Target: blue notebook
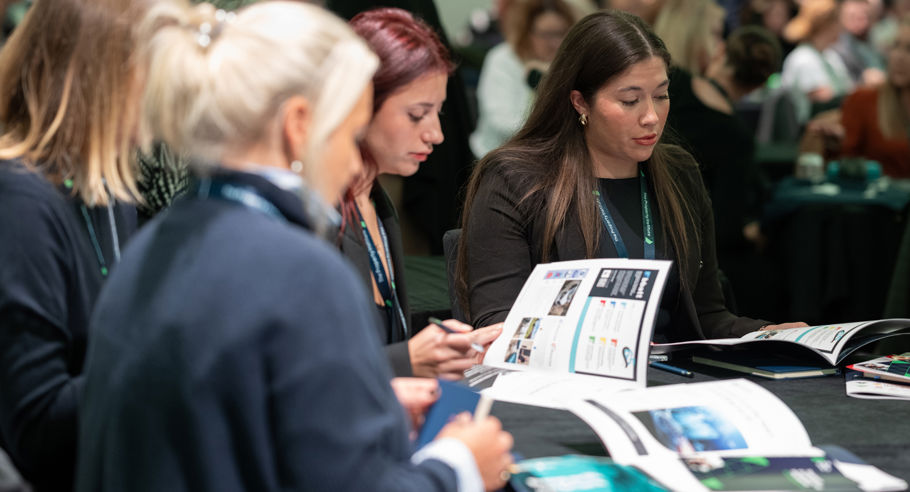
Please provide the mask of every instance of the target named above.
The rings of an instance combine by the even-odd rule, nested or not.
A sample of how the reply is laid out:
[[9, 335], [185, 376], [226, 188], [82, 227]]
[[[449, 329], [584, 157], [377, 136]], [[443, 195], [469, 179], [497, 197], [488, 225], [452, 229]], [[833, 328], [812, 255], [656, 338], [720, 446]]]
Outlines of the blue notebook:
[[480, 399], [480, 394], [468, 387], [461, 384], [439, 380], [440, 397], [428, 410], [424, 423], [419, 432], [416, 444], [417, 449], [432, 441], [442, 428], [453, 418], [460, 413], [467, 411], [473, 413]]
[[692, 361], [696, 363], [713, 366], [757, 376], [773, 379], [786, 379], [814, 377], [839, 374], [839, 369], [835, 367], [821, 367], [778, 358], [757, 356], [741, 351], [734, 351], [697, 355], [693, 355]]

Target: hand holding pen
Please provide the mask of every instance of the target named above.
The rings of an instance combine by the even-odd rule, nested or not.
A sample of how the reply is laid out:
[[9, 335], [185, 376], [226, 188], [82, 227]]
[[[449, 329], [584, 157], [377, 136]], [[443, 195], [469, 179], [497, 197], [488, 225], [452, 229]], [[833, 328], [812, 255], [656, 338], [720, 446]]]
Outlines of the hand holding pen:
[[[443, 322], [437, 318], [433, 317], [429, 317], [428, 320], [429, 323], [437, 326], [449, 334], [457, 334], [461, 333], [454, 330], [443, 324]], [[472, 340], [471, 345], [472, 349], [478, 352], [483, 352], [484, 350], [483, 346], [473, 341]]]

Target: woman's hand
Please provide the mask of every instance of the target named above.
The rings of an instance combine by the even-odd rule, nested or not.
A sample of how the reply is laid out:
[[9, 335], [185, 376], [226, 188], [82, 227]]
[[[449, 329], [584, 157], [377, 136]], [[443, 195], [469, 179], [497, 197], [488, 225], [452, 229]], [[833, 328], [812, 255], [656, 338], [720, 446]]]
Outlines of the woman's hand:
[[482, 346], [484, 350], [481, 352], [476, 352], [473, 358], [474, 364], [481, 364], [486, 353], [490, 346], [498, 337], [502, 331], [504, 321], [496, 324], [474, 330], [473, 334], [474, 342]]
[[789, 322], [786, 323], [767, 325], [759, 329], [761, 330], [759, 331], [779, 330], [808, 327], [809, 325], [804, 322]]
[[423, 378], [393, 378], [390, 382], [392, 388], [395, 393], [397, 398], [407, 413], [412, 423], [412, 434], [416, 433], [423, 424], [426, 412], [429, 408], [438, 398], [439, 394], [438, 387], [438, 383], [436, 379]]
[[513, 442], [511, 434], [503, 430], [500, 421], [494, 417], [489, 417], [479, 422], [474, 422], [469, 413], [462, 413], [441, 430], [437, 438], [454, 438], [466, 445], [473, 455], [485, 487], [487, 491], [497, 490], [503, 487], [509, 476], [508, 470], [513, 461], [510, 452]]
[[427, 326], [408, 341], [408, 346], [413, 374], [416, 376], [456, 380], [464, 378], [463, 372], [474, 364], [474, 356], [476, 352], [471, 348], [475, 335], [470, 325], [452, 319], [442, 322], [456, 333], [450, 334], [433, 324]]

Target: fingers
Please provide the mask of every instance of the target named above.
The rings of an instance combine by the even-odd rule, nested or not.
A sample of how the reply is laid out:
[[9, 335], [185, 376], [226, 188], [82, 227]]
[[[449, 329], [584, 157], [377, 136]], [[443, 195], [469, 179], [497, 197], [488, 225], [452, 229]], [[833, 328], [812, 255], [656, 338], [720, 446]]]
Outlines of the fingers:
[[496, 324], [474, 330], [473, 335], [473, 341], [485, 347], [492, 342], [501, 334], [504, 323], [498, 323]]

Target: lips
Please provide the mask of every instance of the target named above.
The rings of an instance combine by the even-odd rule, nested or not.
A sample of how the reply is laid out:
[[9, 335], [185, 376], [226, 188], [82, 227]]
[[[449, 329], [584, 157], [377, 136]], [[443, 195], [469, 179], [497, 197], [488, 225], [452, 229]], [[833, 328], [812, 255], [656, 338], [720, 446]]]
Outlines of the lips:
[[430, 153], [416, 153], [412, 152], [411, 154], [414, 158], [420, 162], [422, 162], [426, 160], [429, 154]]
[[642, 137], [637, 138], [633, 138], [634, 141], [640, 145], [647, 146], [652, 145], [656, 143], [658, 139], [658, 135], [655, 133]]

